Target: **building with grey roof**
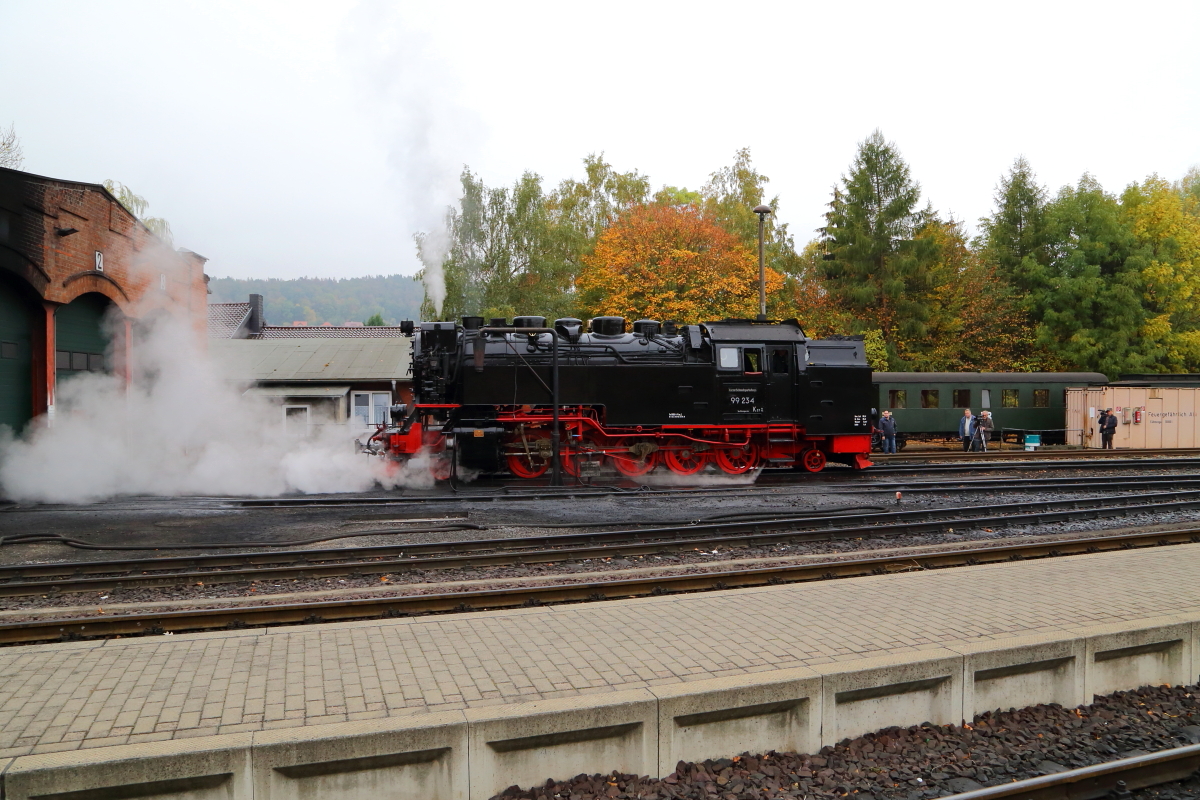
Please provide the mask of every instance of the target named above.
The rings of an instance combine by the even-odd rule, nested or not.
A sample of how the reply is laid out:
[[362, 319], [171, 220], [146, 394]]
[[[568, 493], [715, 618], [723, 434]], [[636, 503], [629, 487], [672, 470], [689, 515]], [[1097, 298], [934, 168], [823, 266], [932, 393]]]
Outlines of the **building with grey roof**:
[[[242, 389], [244, 396], [264, 398], [280, 407], [280, 421], [288, 433], [304, 433], [319, 425], [344, 425], [360, 430], [387, 421], [391, 405], [411, 401], [411, 340], [394, 328], [335, 326], [289, 327], [263, 325], [261, 296], [251, 295], [251, 303], [209, 304], [209, 356], [219, 376]], [[273, 331], [286, 331], [289, 335], [273, 335]]]

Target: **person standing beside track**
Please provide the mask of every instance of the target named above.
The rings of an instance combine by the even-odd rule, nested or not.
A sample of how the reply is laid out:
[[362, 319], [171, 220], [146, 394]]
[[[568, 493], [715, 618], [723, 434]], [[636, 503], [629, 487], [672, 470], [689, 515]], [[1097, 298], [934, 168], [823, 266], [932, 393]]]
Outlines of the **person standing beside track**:
[[884, 410], [879, 421], [879, 428], [882, 439], [882, 452], [895, 454], [897, 451], [896, 444], [897, 426], [896, 421], [889, 410]]
[[987, 443], [994, 428], [994, 422], [989, 411], [984, 410], [976, 420], [973, 435], [973, 448], [983, 452], [987, 452]]
[[1101, 415], [1099, 422], [1102, 438], [1102, 449], [1113, 449], [1113, 440], [1118, 422], [1117, 416], [1113, 414], [1113, 409], [1107, 409]]
[[964, 409], [963, 417], [959, 420], [958, 427], [958, 435], [962, 443], [963, 451], [965, 452], [970, 450], [972, 436], [975, 424], [975, 419], [969, 408]]

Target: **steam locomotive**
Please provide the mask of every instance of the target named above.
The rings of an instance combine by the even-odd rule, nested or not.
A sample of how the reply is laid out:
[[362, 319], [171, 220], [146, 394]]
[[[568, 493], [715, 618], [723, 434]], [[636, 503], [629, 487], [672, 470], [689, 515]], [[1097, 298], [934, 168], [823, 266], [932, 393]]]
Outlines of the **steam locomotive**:
[[875, 393], [860, 336], [809, 340], [796, 320], [769, 322], [734, 319], [685, 326], [642, 319], [627, 332], [625, 318], [602, 315], [589, 321], [562, 317], [547, 328], [545, 316], [520, 316], [511, 321], [470, 316], [456, 322], [402, 322], [402, 331], [412, 337], [413, 404], [392, 407], [393, 423], [380, 427], [365, 447], [371, 452], [397, 461], [431, 456], [437, 477], [448, 477], [451, 469], [537, 478], [551, 471], [577, 479], [609, 470], [631, 478], [656, 470], [688, 476], [709, 468], [734, 476], [762, 467], [800, 469], [818, 473], [831, 460], [859, 469], [868, 467]]

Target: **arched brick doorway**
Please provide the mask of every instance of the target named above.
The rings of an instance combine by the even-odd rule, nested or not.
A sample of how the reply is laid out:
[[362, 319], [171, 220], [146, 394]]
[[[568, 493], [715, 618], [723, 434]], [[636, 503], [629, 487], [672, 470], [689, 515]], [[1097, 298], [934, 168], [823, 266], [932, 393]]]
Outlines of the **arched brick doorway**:
[[18, 432], [31, 420], [34, 412], [33, 387], [34, 380], [33, 369], [35, 325], [43, 313], [36, 294], [25, 282], [5, 270], [0, 270], [0, 425], [6, 425]]
[[95, 292], [82, 295], [55, 310], [55, 374], [58, 382], [84, 372], [101, 372], [113, 370], [112, 324], [105, 319], [110, 310], [117, 313], [111, 300], [103, 295]]

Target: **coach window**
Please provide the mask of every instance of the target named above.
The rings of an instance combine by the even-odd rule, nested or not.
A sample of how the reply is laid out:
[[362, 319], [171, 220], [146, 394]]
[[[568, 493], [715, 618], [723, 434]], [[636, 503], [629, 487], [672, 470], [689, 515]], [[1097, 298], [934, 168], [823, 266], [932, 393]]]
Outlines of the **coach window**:
[[1002, 392], [1002, 407], [1009, 408], [1014, 408], [1019, 407], [1019, 389], [1004, 389]]
[[1050, 404], [1049, 399], [1049, 389], [1033, 389], [1033, 407], [1038, 408], [1049, 408]]
[[970, 396], [972, 392], [968, 389], [955, 389], [952, 393], [953, 408], [969, 408], [971, 404]]
[[773, 349], [771, 357], [771, 370], [773, 374], [787, 374], [789, 371], [789, 354], [787, 349]]
[[991, 409], [990, 389], [981, 389], [981, 398], [980, 402], [981, 408], [987, 409]]
[[728, 370], [736, 370], [739, 366], [739, 357], [738, 348], [734, 347], [718, 347], [718, 365], [719, 369]]
[[898, 409], [906, 408], [906, 390], [900, 389], [893, 389], [888, 391], [889, 408]]
[[926, 389], [928, 390], [921, 390], [921, 408], [939, 408], [939, 390]]
[[762, 365], [762, 351], [757, 348], [746, 348], [743, 350], [744, 358], [744, 374], [761, 374], [763, 370]]

